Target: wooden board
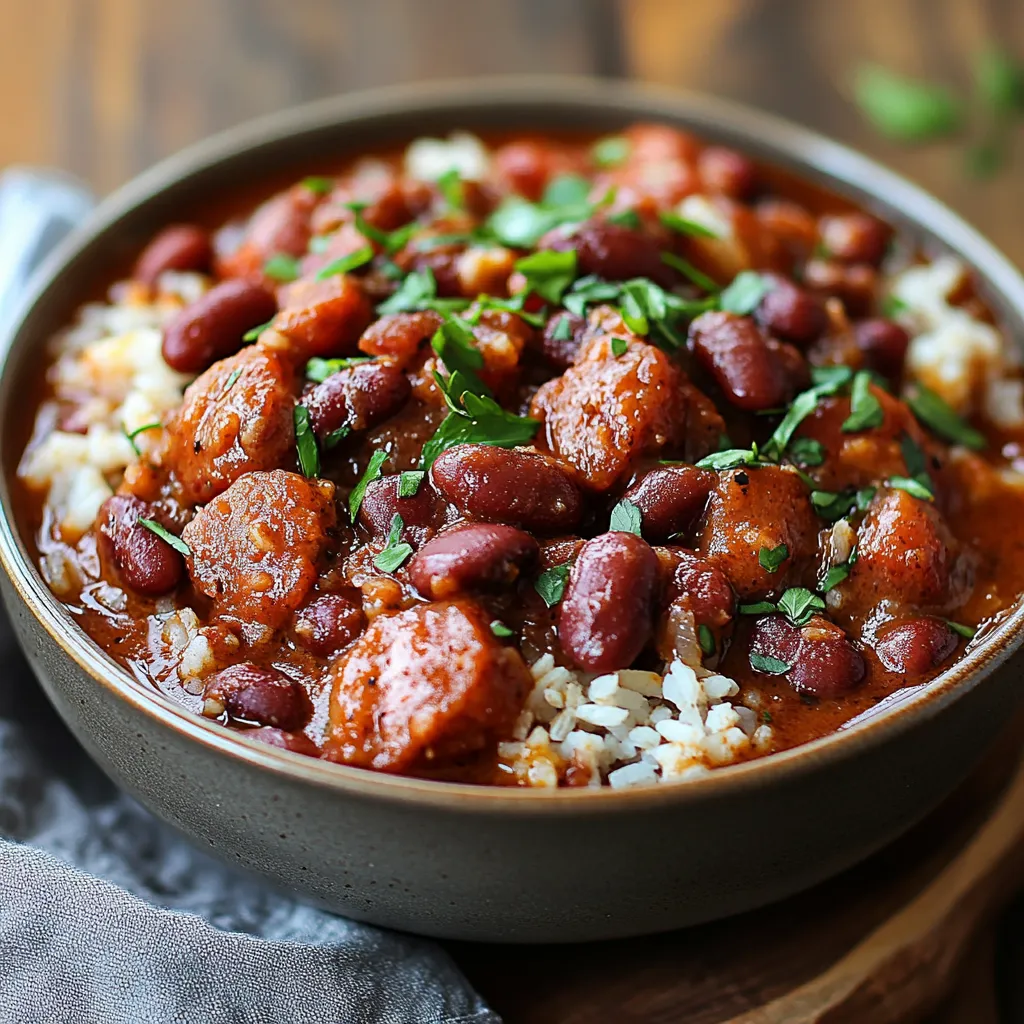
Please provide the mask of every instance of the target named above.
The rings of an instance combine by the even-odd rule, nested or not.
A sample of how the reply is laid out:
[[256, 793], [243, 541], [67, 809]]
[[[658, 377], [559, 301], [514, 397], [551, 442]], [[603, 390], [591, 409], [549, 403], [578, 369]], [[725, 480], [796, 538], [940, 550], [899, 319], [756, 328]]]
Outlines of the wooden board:
[[1022, 728], [1017, 724], [970, 779], [937, 811], [900, 840], [858, 868], [784, 903], [718, 923], [660, 936], [576, 946], [514, 947], [450, 944], [451, 951], [467, 975], [508, 1024], [635, 1024], [895, 1024], [918, 1019], [939, 1005], [957, 981], [960, 965], [971, 956], [980, 981], [962, 1017], [945, 1017], [980, 1024], [996, 1018], [982, 1016], [992, 988], [983, 975], [992, 958], [985, 926], [1024, 881], [1024, 761], [1021, 757]]

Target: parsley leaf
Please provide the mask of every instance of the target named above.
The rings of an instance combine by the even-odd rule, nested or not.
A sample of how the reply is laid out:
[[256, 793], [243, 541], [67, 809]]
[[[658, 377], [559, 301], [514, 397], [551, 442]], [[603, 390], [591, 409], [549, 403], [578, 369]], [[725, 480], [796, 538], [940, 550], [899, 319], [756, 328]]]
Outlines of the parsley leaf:
[[908, 303], [893, 294], [888, 294], [881, 301], [881, 311], [884, 316], [891, 319], [895, 318], [909, 309]]
[[739, 605], [739, 613], [747, 615], [757, 615], [774, 613], [778, 610], [774, 603], [766, 601]]
[[789, 556], [789, 552], [787, 544], [783, 543], [772, 549], [762, 545], [758, 554], [758, 559], [760, 566], [770, 573], [776, 573], [782, 564]]
[[462, 409], [454, 408], [440, 425], [434, 435], [423, 447], [419, 468], [427, 471], [440, 453], [455, 445], [462, 443], [480, 443], [508, 448], [527, 443], [532, 440], [539, 426], [539, 421], [528, 417], [519, 416], [503, 409], [491, 397], [478, 395], [466, 390], [461, 396]]
[[149, 518], [139, 517], [137, 522], [163, 540], [185, 557], [189, 557], [192, 553], [187, 543], [179, 537], [171, 533], [159, 523]]
[[626, 338], [614, 336], [610, 340], [610, 347], [613, 355], [618, 358], [625, 354], [628, 349], [628, 342]]
[[986, 443], [984, 436], [978, 431], [968, 425], [939, 395], [920, 384], [913, 384], [905, 396], [905, 400], [919, 421], [948, 442], [961, 444], [976, 451], [985, 447]]
[[495, 619], [490, 624], [490, 628], [494, 636], [501, 638], [507, 638], [514, 635], [514, 631], [499, 620]]
[[381, 477], [381, 469], [388, 456], [387, 452], [382, 449], [377, 449], [373, 453], [361, 477], [354, 487], [349, 496], [349, 504], [350, 522], [355, 523], [366, 490], [369, 484]]
[[953, 621], [954, 620], [945, 619], [946, 624], [955, 632], [969, 640], [974, 638], [977, 633], [977, 629], [973, 627]]
[[[454, 315], [445, 320], [432, 337], [431, 344], [434, 351], [443, 362], [450, 379], [458, 373], [458, 386], [462, 389], [455, 395], [457, 399], [463, 390], [471, 391], [479, 395], [489, 395], [490, 391], [479, 378], [476, 372], [484, 367], [483, 354], [475, 347], [472, 327], [463, 319]], [[452, 385], [444, 389], [450, 398]]]
[[815, 613], [825, 611], [825, 601], [817, 594], [805, 588], [795, 587], [786, 590], [779, 599], [778, 610], [790, 621], [792, 625], [799, 628], [809, 622]]
[[413, 552], [412, 546], [400, 540], [404, 525], [401, 515], [396, 513], [392, 520], [386, 546], [373, 560], [374, 566], [383, 572], [391, 573], [400, 567]]
[[825, 458], [825, 450], [820, 441], [807, 437], [798, 437], [788, 444], [788, 454], [794, 463], [801, 466], [812, 467], [821, 465]]
[[976, 94], [997, 117], [1011, 115], [1024, 110], [1024, 68], [1004, 51], [996, 48], [991, 48], [979, 54], [974, 65], [974, 81]]
[[700, 460], [695, 464], [697, 468], [708, 469], [723, 471], [743, 465], [752, 465], [758, 461], [758, 453], [755, 447], [750, 449], [728, 449], [711, 454]]
[[765, 453], [774, 460], [780, 458], [787, 448], [798, 426], [813, 412], [821, 398], [835, 394], [851, 379], [852, 371], [847, 367], [826, 368], [844, 372], [822, 374], [811, 388], [797, 395], [794, 399], [782, 420], [765, 446]]
[[606, 136], [595, 143], [591, 150], [591, 156], [597, 166], [604, 168], [611, 168], [622, 164], [629, 158], [631, 147], [629, 140], [623, 136]]
[[841, 426], [842, 432], [851, 433], [862, 431], [880, 426], [885, 418], [881, 405], [870, 389], [871, 375], [865, 371], [859, 371], [854, 376], [851, 391], [851, 412]]
[[329, 263], [320, 270], [315, 277], [318, 282], [334, 276], [348, 273], [372, 261], [374, 254], [372, 247], [366, 246]]
[[544, 250], [535, 252], [516, 261], [513, 268], [525, 275], [527, 290], [553, 304], [559, 304], [564, 293], [575, 279], [577, 271], [577, 255], [574, 249], [563, 252]]
[[534, 204], [518, 196], [508, 196], [489, 217], [486, 227], [500, 242], [514, 248], [533, 248], [542, 235], [559, 225], [583, 221], [593, 215], [596, 206], [588, 201], [590, 185], [586, 179], [576, 175], [564, 175], [551, 179], [539, 204]]
[[436, 180], [436, 184], [443, 196], [449, 208], [454, 211], [463, 210], [465, 203], [465, 190], [460, 174], [456, 168], [449, 168]]
[[266, 330], [272, 326], [273, 320], [270, 320], [247, 331], [242, 338], [243, 342], [248, 343], [254, 342]]
[[772, 281], [763, 275], [753, 271], [741, 271], [721, 293], [719, 298], [721, 310], [740, 315], [748, 315], [754, 311], [767, 293], [774, 288]]
[[698, 628], [698, 638], [701, 649], [704, 655], [709, 656], [714, 655], [716, 651], [716, 646], [714, 634], [706, 624], [701, 624]]
[[870, 487], [859, 490], [847, 489], [840, 492], [832, 492], [821, 490], [812, 490], [809, 496], [817, 514], [826, 521], [833, 522], [845, 516], [853, 510], [865, 511], [875, 494], [875, 488]]
[[392, 295], [377, 306], [377, 314], [384, 315], [422, 310], [437, 296], [436, 281], [430, 267], [420, 271], [412, 271], [402, 280], [398, 288]]
[[240, 377], [242, 372], [241, 368], [235, 368], [229, 376], [221, 393], [221, 397], [231, 389]]
[[900, 76], [878, 66], [870, 65], [860, 69], [854, 83], [854, 97], [862, 113], [873, 126], [884, 135], [899, 141], [924, 141], [953, 133], [960, 127], [962, 120], [962, 106], [959, 100], [945, 87]]
[[572, 568], [571, 563], [565, 563], [546, 569], [539, 575], [534, 585], [536, 591], [549, 609], [561, 601]]
[[372, 357], [366, 356], [364, 357], [347, 357], [326, 359], [318, 357], [311, 358], [306, 364], [305, 373], [306, 378], [317, 383], [321, 383], [329, 377], [340, 371], [356, 365], [374, 361]]
[[400, 472], [398, 488], [398, 498], [407, 498], [414, 497], [417, 493], [425, 477], [425, 472], [417, 470], [409, 470]]
[[899, 476], [893, 476], [888, 479], [888, 485], [892, 488], [902, 490], [919, 499], [927, 501], [934, 501], [934, 495], [930, 487], [923, 483], [918, 479]]
[[636, 505], [627, 499], [622, 499], [613, 508], [610, 519], [609, 530], [613, 532], [627, 532], [641, 536], [641, 528], [642, 518], [640, 510]]
[[553, 339], [562, 341], [569, 340], [572, 336], [572, 328], [570, 320], [567, 316], [562, 316], [557, 321], [551, 335]]
[[670, 252], [661, 252], [661, 258], [662, 262], [680, 273], [698, 287], [707, 292], [717, 293], [719, 289], [717, 282], [701, 271], [690, 262]]
[[319, 450], [311, 425], [308, 407], [300, 404], [294, 407], [294, 422], [296, 445], [300, 467], [304, 476], [310, 478], [318, 476], [320, 472]]
[[757, 652], [751, 651], [749, 655], [749, 661], [752, 668], [761, 673], [772, 675], [783, 675], [791, 669], [791, 665], [775, 657], [761, 654]]
[[264, 274], [276, 281], [284, 283], [293, 281], [299, 277], [299, 261], [293, 256], [283, 253], [277, 253], [268, 258], [263, 267]]
[[[158, 429], [162, 428], [162, 422], [156, 421], [141, 425], [129, 432], [122, 427], [122, 430], [137, 455], [142, 454], [135, 440], [138, 435], [149, 430]], [[240, 370], [234, 370], [224, 390], [226, 391], [235, 381], [231, 378], [237, 379], [236, 374], [240, 374]]]
[[419, 225], [414, 220], [390, 232], [384, 231], [367, 222], [363, 216], [363, 212], [369, 204], [361, 201], [355, 201], [344, 204], [355, 214], [355, 227], [366, 238], [379, 244], [388, 255], [393, 255], [405, 246]]
[[333, 179], [325, 176], [310, 176], [303, 179], [301, 183], [304, 187], [318, 195], [328, 195], [333, 189], [335, 184]]
[[834, 588], [847, 579], [850, 572], [850, 565], [846, 562], [829, 567], [821, 583], [820, 587], [821, 593], [826, 593]]
[[660, 222], [671, 230], [687, 236], [714, 239], [719, 237], [716, 233], [704, 225], [685, 218], [670, 210], [665, 210], [658, 213]]

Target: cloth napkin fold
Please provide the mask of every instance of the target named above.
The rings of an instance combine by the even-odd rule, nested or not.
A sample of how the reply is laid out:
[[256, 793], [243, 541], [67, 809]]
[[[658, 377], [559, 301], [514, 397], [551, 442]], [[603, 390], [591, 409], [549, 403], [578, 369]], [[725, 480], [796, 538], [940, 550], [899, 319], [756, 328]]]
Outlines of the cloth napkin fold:
[[[6, 616], [0, 611], [0, 834], [0, 907], [0, 1021], [30, 1024], [178, 1024], [500, 1024], [445, 953], [431, 942], [353, 922], [304, 905], [209, 858], [116, 789], [84, 753], [45, 700], [18, 648]], [[28, 271], [92, 205], [86, 190], [61, 175], [17, 170], [0, 177], [0, 329], [13, 315], [10, 299], [23, 289]]]

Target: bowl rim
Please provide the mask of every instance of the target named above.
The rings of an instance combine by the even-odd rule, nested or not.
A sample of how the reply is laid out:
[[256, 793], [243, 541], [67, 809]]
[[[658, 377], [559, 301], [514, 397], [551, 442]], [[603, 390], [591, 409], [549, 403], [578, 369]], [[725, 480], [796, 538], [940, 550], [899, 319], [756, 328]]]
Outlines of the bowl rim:
[[[0, 338], [3, 357], [0, 380], [5, 398], [11, 390], [11, 353], [26, 342], [25, 323], [60, 281], [62, 268], [87, 246], [118, 226], [119, 220], [182, 181], [234, 157], [347, 123], [361, 124], [458, 113], [477, 122], [524, 107], [561, 107], [608, 123], [664, 119], [725, 140], [862, 203], [876, 203], [965, 260], [1001, 312], [1024, 319], [1024, 279], [996, 248], [943, 204], [907, 180], [842, 145], [768, 113], [714, 97], [655, 86], [576, 76], [529, 75], [446, 80], [373, 89], [319, 100], [248, 121], [193, 144], [138, 175], [99, 204], [92, 217], [63, 240], [33, 276], [17, 312]], [[71, 660], [95, 682], [160, 725], [262, 771], [299, 782], [384, 801], [443, 807], [449, 811], [524, 814], [604, 813], [614, 808], [636, 811], [656, 805], [697, 803], [743, 788], [762, 788], [877, 746], [948, 707], [1004, 664], [1024, 642], [1024, 604], [1019, 603], [952, 667], [864, 721], [783, 752], [723, 767], [681, 783], [633, 788], [532, 789], [416, 779], [333, 763], [272, 747], [204, 719], [134, 677], [93, 643], [44, 583], [14, 526], [7, 474], [0, 475], [0, 561], [24, 606]], [[465, 126], [453, 116], [448, 130]]]

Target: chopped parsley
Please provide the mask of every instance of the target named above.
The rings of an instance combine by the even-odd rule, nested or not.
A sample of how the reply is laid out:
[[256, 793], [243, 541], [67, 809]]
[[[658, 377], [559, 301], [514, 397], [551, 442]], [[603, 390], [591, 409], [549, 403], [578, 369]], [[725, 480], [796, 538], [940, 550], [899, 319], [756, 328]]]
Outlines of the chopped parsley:
[[787, 544], [783, 543], [771, 549], [763, 545], [760, 549], [758, 555], [758, 560], [761, 567], [770, 573], [776, 573], [782, 564], [789, 556], [789, 552]]
[[758, 615], [774, 613], [777, 611], [777, 607], [774, 603], [767, 601], [758, 602], [739, 605], [739, 610], [741, 614], [748, 615]]
[[345, 204], [354, 214], [356, 228], [365, 238], [378, 244], [389, 255], [393, 255], [406, 246], [412, 235], [419, 226], [414, 220], [391, 232], [384, 231], [367, 222], [363, 216], [363, 212], [369, 204], [362, 201], [354, 201]]
[[171, 533], [159, 523], [149, 518], [139, 517], [137, 522], [167, 543], [175, 550], [186, 557], [190, 557], [192, 553], [187, 543], [179, 537]]
[[857, 559], [857, 549], [854, 545], [846, 562], [837, 564], [830, 567], [825, 574], [819, 587], [819, 591], [824, 594], [833, 589], [848, 578], [851, 570]]
[[235, 368], [229, 376], [221, 393], [221, 397], [229, 391], [230, 391], [241, 375], [242, 372], [241, 368]]
[[361, 477], [354, 487], [349, 496], [349, 505], [350, 521], [354, 524], [357, 519], [360, 507], [367, 488], [370, 483], [380, 478], [382, 466], [389, 456], [384, 449], [377, 449], [373, 453]]
[[243, 342], [248, 343], [256, 341], [261, 334], [272, 326], [274, 320], [270, 320], [245, 332], [242, 337]]
[[361, 364], [375, 361], [371, 356], [324, 359], [319, 357], [312, 357], [306, 364], [305, 373], [306, 378], [317, 383], [321, 383], [329, 377], [345, 369]]
[[614, 507], [611, 513], [609, 530], [615, 532], [626, 532], [641, 535], [642, 516], [639, 508], [633, 503], [627, 499], [622, 499]]
[[773, 656], [764, 655], [752, 650], [749, 655], [749, 661], [752, 668], [761, 673], [772, 675], [785, 675], [793, 666]]
[[333, 179], [325, 176], [310, 176], [303, 179], [301, 183], [304, 187], [318, 195], [328, 195], [333, 189], [335, 184]]
[[283, 253], [277, 253], [268, 258], [263, 267], [264, 274], [274, 280], [283, 283], [291, 282], [298, 278], [300, 270], [299, 265], [299, 260], [293, 256]]
[[311, 478], [319, 476], [320, 470], [319, 450], [311, 425], [309, 411], [305, 405], [295, 405], [294, 414], [294, 422], [296, 445], [300, 467], [304, 476]]
[[615, 213], [609, 214], [605, 218], [607, 222], [636, 230], [641, 227], [641, 221], [639, 216], [635, 210], [631, 209], [627, 209]]
[[490, 624], [490, 628], [494, 636], [501, 638], [507, 638], [514, 635], [514, 631], [498, 619], [494, 619]]
[[906, 402], [919, 421], [942, 438], [952, 443], [959, 444], [978, 451], [986, 446], [985, 437], [978, 431], [971, 427], [937, 394], [919, 383], [914, 383], [905, 396]]
[[577, 271], [577, 255], [574, 249], [563, 252], [544, 250], [535, 252], [516, 261], [513, 268], [525, 276], [527, 291], [537, 295], [549, 303], [557, 304], [575, 279]]
[[927, 501], [934, 501], [934, 495], [930, 487], [923, 483], [918, 479], [899, 476], [893, 476], [888, 479], [888, 485], [892, 488], [902, 490], [916, 498]]
[[750, 449], [728, 449], [713, 453], [700, 460], [695, 464], [697, 468], [709, 469], [719, 471], [724, 471], [743, 465], [754, 465], [758, 460], [759, 454], [755, 445]]
[[589, 202], [590, 183], [586, 179], [576, 175], [563, 175], [555, 178], [549, 183], [540, 202], [535, 204], [517, 196], [508, 196], [491, 215], [487, 223], [487, 230], [502, 244], [515, 248], [533, 248], [544, 234], [558, 226], [589, 220], [597, 208], [597, 204]]
[[591, 155], [595, 164], [602, 168], [611, 168], [621, 165], [629, 158], [631, 147], [629, 140], [624, 136], [606, 136], [595, 143], [591, 150]]
[[371, 262], [374, 257], [374, 252], [371, 246], [365, 246], [355, 251], [330, 262], [319, 271], [316, 276], [316, 281], [322, 281], [331, 277], [348, 273]]
[[892, 319], [907, 311], [909, 308], [906, 302], [893, 294], [889, 294], [884, 297], [881, 302], [881, 311], [885, 317]]
[[465, 188], [457, 168], [451, 168], [446, 171], [436, 180], [436, 184], [451, 211], [459, 211], [463, 209], [465, 204]]
[[610, 340], [610, 347], [613, 355], [618, 358], [624, 355], [628, 349], [628, 343], [627, 339], [619, 336], [613, 336]]
[[977, 633], [977, 629], [973, 627], [947, 619], [945, 619], [946, 624], [955, 632], [961, 636], [969, 640], [974, 638]]
[[701, 624], [698, 628], [698, 638], [701, 649], [705, 656], [710, 656], [715, 654], [716, 650], [716, 644], [714, 635], [710, 629], [706, 624]]
[[851, 413], [843, 423], [841, 428], [843, 432], [850, 433], [859, 432], [880, 426], [884, 419], [884, 413], [880, 403], [870, 389], [872, 382], [871, 375], [865, 371], [859, 371], [854, 375], [851, 390]]
[[399, 476], [398, 493], [398, 498], [408, 498], [413, 497], [417, 494], [426, 474], [422, 471], [414, 470], [401, 471]]
[[686, 260], [670, 252], [661, 252], [661, 261], [681, 274], [698, 287], [706, 292], [717, 293], [719, 289], [717, 282]]
[[814, 410], [822, 397], [833, 395], [848, 383], [852, 376], [852, 371], [847, 367], [831, 367], [819, 369], [833, 371], [842, 371], [816, 374], [812, 370], [812, 378], [816, 381], [811, 388], [798, 394], [794, 399], [782, 420], [765, 446], [765, 454], [772, 459], [780, 459], [790, 443], [797, 428]]
[[[431, 345], [434, 351], [442, 361], [449, 375], [449, 379], [455, 378], [461, 387], [478, 395], [489, 395], [490, 392], [477, 375], [477, 371], [484, 367], [483, 355], [474, 345], [473, 329], [467, 321], [457, 316], [449, 316], [432, 336]], [[449, 388], [444, 390], [451, 406]]]
[[704, 225], [682, 217], [673, 211], [668, 210], [659, 212], [659, 220], [663, 225], [676, 232], [687, 236], [711, 239], [715, 239], [719, 237], [716, 233]]
[[796, 628], [806, 625], [816, 612], [823, 612], [826, 606], [824, 600], [817, 594], [805, 588], [795, 587], [785, 590], [778, 602], [778, 609]]
[[536, 591], [549, 608], [559, 603], [562, 599], [572, 567], [570, 562], [546, 569], [539, 575], [534, 585]]
[[374, 559], [373, 565], [382, 572], [391, 573], [398, 569], [409, 557], [413, 552], [412, 546], [400, 540], [404, 525], [401, 515], [396, 513], [392, 520], [386, 546]]
[[419, 271], [412, 271], [403, 278], [399, 286], [392, 295], [377, 306], [377, 311], [381, 316], [403, 312], [419, 311], [426, 308], [437, 295], [436, 281], [432, 272], [429, 268]]
[[748, 315], [754, 311], [767, 293], [773, 289], [773, 282], [766, 276], [753, 271], [744, 271], [739, 273], [727, 287], [723, 289], [719, 297], [720, 308], [724, 311], [740, 315]]
[[322, 448], [327, 451], [331, 450], [335, 447], [345, 438], [351, 433], [351, 426], [344, 425], [328, 433], [322, 440]]
[[568, 316], [563, 315], [557, 319], [551, 337], [555, 340], [563, 341], [568, 340], [572, 337], [572, 327]]
[[811, 502], [818, 516], [830, 523], [844, 517], [852, 511], [865, 512], [875, 493], [875, 487], [869, 487], [858, 490], [848, 488], [840, 492], [833, 492], [821, 490], [812, 490], [810, 494]]
[[[142, 454], [135, 440], [141, 433], [156, 429], [162, 429], [162, 423], [157, 421], [144, 424], [130, 431], [128, 431], [122, 428], [123, 433], [131, 445], [137, 456]], [[229, 381], [225, 389], [226, 391], [234, 381], [229, 377]], [[232, 375], [232, 377], [241, 371], [235, 370]]]
[[788, 455], [797, 466], [813, 467], [821, 465], [825, 458], [825, 450], [820, 441], [807, 437], [798, 437], [790, 442], [788, 446]]

